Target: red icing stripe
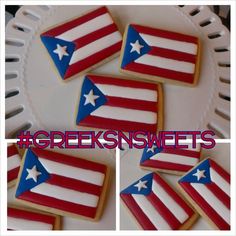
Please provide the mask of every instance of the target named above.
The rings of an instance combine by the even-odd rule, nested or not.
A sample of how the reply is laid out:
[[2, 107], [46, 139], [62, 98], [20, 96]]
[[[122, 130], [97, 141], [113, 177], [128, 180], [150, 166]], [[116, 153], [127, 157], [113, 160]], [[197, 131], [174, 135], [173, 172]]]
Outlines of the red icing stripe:
[[[102, 186], [98, 186], [94, 184], [90, 184], [90, 183], [77, 180], [54, 174], [50, 174], [50, 179], [47, 180], [46, 183], [53, 185], [54, 185], [69, 189], [77, 191], [91, 194], [95, 195], [100, 196], [102, 188]], [[53, 186], [52, 185], [52, 190], [53, 188]]]
[[16, 167], [18, 168], [15, 168], [11, 170], [10, 169], [7, 173], [7, 181], [9, 182], [15, 179], [17, 179], [18, 175], [18, 174], [20, 167]]
[[107, 101], [105, 105], [108, 106], [116, 107], [120, 107], [132, 109], [139, 110], [155, 112], [156, 114], [157, 110], [157, 104], [156, 102], [152, 102], [140, 100], [131, 99], [116, 97], [107, 96], [108, 101]]
[[150, 220], [149, 219], [144, 213], [142, 210], [135, 201], [131, 195], [126, 194], [122, 194], [120, 195], [122, 199], [126, 205], [132, 213], [134, 217], [135, 217], [141, 226], [144, 230], [157, 230]]
[[216, 195], [219, 200], [229, 209], [230, 209], [230, 197], [222, 190], [214, 183], [212, 182], [209, 184], [205, 184], [205, 185], [212, 193]]
[[108, 129], [122, 131], [127, 131], [125, 132], [134, 131], [143, 131], [147, 132], [156, 133], [157, 129], [157, 124], [148, 124], [136, 122], [128, 121], [117, 120], [106, 118], [98, 117], [89, 115], [82, 120], [80, 121], [79, 126], [91, 127], [103, 129]]
[[150, 167], [155, 168], [168, 170], [179, 171], [186, 172], [192, 168], [194, 166], [179, 164], [168, 162], [156, 160], [147, 160], [142, 163], [139, 165], [146, 167]]
[[163, 77], [166, 79], [171, 79], [191, 84], [194, 80], [194, 75], [192, 74], [175, 71], [161, 68], [143, 64], [135, 62], [131, 62], [124, 67], [124, 70], [132, 71], [135, 72], [148, 75]]
[[153, 178], [156, 182], [162, 186], [169, 195], [180, 207], [184, 209], [184, 210], [188, 215], [190, 217], [194, 214], [193, 209], [189, 207], [181, 197], [168, 185], [159, 175], [155, 174], [154, 173]]
[[174, 40], [187, 42], [192, 43], [198, 44], [198, 38], [196, 37], [183, 34], [169, 31], [165, 30], [158, 29], [144, 26], [132, 24], [131, 25], [134, 29], [140, 33], [148, 34], [151, 35], [159, 37], [161, 37]]
[[91, 33], [84, 36], [74, 41], [76, 45], [76, 49], [82, 48], [83, 47], [88, 44], [93, 42], [101, 38], [113, 33], [114, 32], [118, 31], [118, 29], [114, 22], [113, 24], [107, 26]]
[[18, 151], [15, 145], [11, 145], [7, 147], [7, 153], [8, 159], [11, 155], [12, 156], [16, 154], [18, 154]]
[[209, 159], [210, 165], [217, 173], [229, 183], [230, 183], [230, 174], [226, 171], [220, 166], [215, 162], [213, 160]]
[[54, 37], [63, 33], [75, 27], [83, 24], [95, 18], [108, 12], [108, 9], [105, 7], [101, 7], [91, 12], [66, 23], [63, 24], [48, 31], [42, 34], [42, 36], [49, 36]]
[[44, 222], [45, 223], [50, 224], [54, 226], [55, 222], [55, 217], [39, 213], [27, 211], [27, 210], [18, 209], [14, 208], [8, 207], [8, 216], [11, 217], [17, 218], [24, 219], [32, 221]]
[[105, 165], [98, 163], [75, 157], [59, 153], [41, 149], [33, 148], [30, 149], [35, 153], [35, 154], [41, 158], [47, 159], [55, 162], [55, 166], [56, 164], [56, 162], [62, 163], [71, 166], [86, 169], [96, 171], [103, 173], [105, 173], [107, 169], [107, 168]]
[[152, 191], [150, 194], [146, 196], [147, 198], [151, 203], [154, 207], [160, 214], [165, 220], [168, 224], [173, 230], [177, 230], [181, 225], [181, 224], [178, 220], [169, 209], [163, 203]]
[[163, 153], [172, 154], [179, 155], [187, 157], [195, 158], [199, 159], [200, 157], [200, 152], [191, 150], [178, 149], [172, 148], [168, 148], [164, 149], [160, 152]]
[[69, 66], [64, 77], [64, 79], [67, 79], [77, 73], [84, 71], [90, 67], [95, 65], [96, 64], [120, 51], [121, 46], [122, 42], [121, 41], [117, 43], [98, 52], [88, 57]]
[[156, 84], [143, 82], [130, 80], [116, 78], [112, 77], [104, 76], [92, 75], [88, 74], [87, 76], [92, 82], [96, 84], [100, 84], [115, 85], [124, 87], [137, 88], [144, 89], [155, 90], [155, 91], [157, 90], [157, 86]]
[[45, 196], [40, 194], [27, 191], [28, 192], [25, 192], [19, 196], [17, 197], [20, 199], [43, 206], [44, 206], [68, 212], [80, 215], [87, 217], [93, 218], [95, 217], [97, 208], [93, 207], [86, 206], [79, 204], [77, 204], [67, 201], [60, 200], [52, 197]]
[[154, 56], [157, 56], [162, 57], [179, 61], [182, 61], [191, 63], [196, 64], [196, 55], [194, 55], [187, 53], [177, 51], [163, 48], [157, 47], [152, 47], [152, 50], [147, 53]]
[[179, 182], [182, 187], [190, 196], [196, 203], [204, 212], [216, 225], [220, 230], [230, 230], [230, 225], [226, 222], [224, 220], [205, 200], [190, 184], [190, 183], [183, 182]]

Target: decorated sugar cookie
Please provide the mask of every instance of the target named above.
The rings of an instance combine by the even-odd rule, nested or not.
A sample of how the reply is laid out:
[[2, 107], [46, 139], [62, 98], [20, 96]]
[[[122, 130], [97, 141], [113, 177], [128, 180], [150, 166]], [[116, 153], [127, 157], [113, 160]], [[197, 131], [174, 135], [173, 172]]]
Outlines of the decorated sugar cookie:
[[41, 34], [41, 39], [49, 54], [62, 79], [67, 80], [76, 75], [80, 75], [111, 59], [118, 54], [121, 48], [122, 41], [122, 37], [107, 8], [105, 7], [101, 7], [82, 16], [66, 22], [63, 22]]
[[159, 171], [164, 172], [175, 174], [181, 174], [189, 170], [194, 166], [200, 161], [200, 153], [201, 151], [200, 144], [196, 144], [196, 148], [192, 148], [190, 147], [185, 149], [167, 148], [158, 148], [158, 147], [154, 145], [154, 146], [150, 148], [146, 147], [143, 152], [140, 162], [140, 166], [143, 168], [148, 169], [155, 171]]
[[142, 79], [144, 78], [153, 81], [158, 81], [167, 83], [171, 82], [172, 83], [189, 85], [193, 86], [197, 83], [199, 75], [199, 68], [200, 46], [199, 39], [196, 37], [150, 27], [134, 24], [129, 24], [124, 35], [121, 58], [121, 72], [133, 75]]
[[193, 222], [197, 219], [198, 215], [183, 199], [180, 195], [176, 193], [174, 189], [167, 184], [157, 173], [151, 173], [146, 175], [132, 184], [127, 188], [122, 191], [120, 195], [122, 200], [135, 218], [141, 227], [145, 230], [172, 230], [189, 229]]
[[188, 199], [200, 214], [208, 220], [216, 229], [225, 230], [230, 230], [230, 175], [220, 166], [216, 162], [211, 159], [205, 159], [191, 170], [178, 181], [179, 185], [181, 189]]
[[19, 177], [15, 196], [17, 200], [29, 206], [62, 215], [66, 215], [74, 217], [81, 217], [93, 220], [98, 220], [101, 215], [105, 197], [109, 175], [109, 171], [108, 167], [102, 164], [58, 153], [40, 149], [32, 148], [27, 150], [24, 156]]
[[162, 106], [163, 104], [162, 89], [160, 84], [154, 84], [105, 76], [99, 75], [87, 75], [84, 80], [81, 91], [79, 104], [76, 119], [76, 125], [104, 129], [108, 129], [126, 131], [142, 131], [156, 133], [157, 131], [162, 129], [163, 117]]

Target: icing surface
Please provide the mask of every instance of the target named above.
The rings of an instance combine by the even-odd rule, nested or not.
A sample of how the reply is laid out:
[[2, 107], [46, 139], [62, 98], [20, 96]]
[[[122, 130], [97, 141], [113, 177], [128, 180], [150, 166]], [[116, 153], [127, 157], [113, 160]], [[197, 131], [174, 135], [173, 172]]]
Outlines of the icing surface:
[[16, 168], [20, 166], [21, 160], [19, 155], [17, 154], [14, 155], [9, 157], [8, 156], [7, 163], [7, 169], [8, 171]]

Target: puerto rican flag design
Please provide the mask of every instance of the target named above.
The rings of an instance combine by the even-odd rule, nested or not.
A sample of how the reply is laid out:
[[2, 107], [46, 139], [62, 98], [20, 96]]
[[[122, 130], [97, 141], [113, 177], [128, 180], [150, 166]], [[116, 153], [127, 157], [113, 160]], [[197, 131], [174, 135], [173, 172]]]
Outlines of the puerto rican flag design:
[[101, 7], [87, 14], [53, 28], [41, 34], [41, 39], [52, 59], [62, 79], [65, 80], [77, 74], [82, 74], [89, 70], [89, 68], [93, 67], [97, 64], [114, 55], [120, 51], [122, 42], [122, 37], [107, 8], [105, 7]]
[[140, 166], [146, 168], [156, 169], [161, 170], [175, 171], [180, 172], [185, 172], [189, 170], [197, 164], [200, 160], [200, 146], [198, 143], [195, 148], [180, 149], [174, 148], [158, 148], [158, 147], [154, 145], [150, 148], [146, 147], [143, 152], [140, 162]]
[[182, 189], [192, 201], [199, 209], [199, 213], [202, 213], [204, 217], [206, 215], [211, 222], [220, 230], [230, 230], [230, 176], [224, 169], [211, 159], [206, 159], [194, 168], [179, 180], [179, 184]]
[[23, 209], [12, 207], [8, 207], [7, 226], [8, 230], [55, 230], [56, 221], [58, 220], [58, 216], [57, 216], [50, 214], [50, 215], [40, 212], [33, 211], [25, 209]]
[[159, 29], [152, 28], [134, 24], [128, 26], [126, 33], [126, 39], [123, 44], [123, 56], [121, 62], [121, 69], [125, 72], [135, 72], [136, 74], [165, 78], [167, 81], [172, 80], [189, 84], [194, 84], [194, 79], [199, 51], [199, 45], [198, 38], [182, 34]]
[[161, 108], [161, 104], [162, 98], [160, 93], [161, 89], [160, 85], [148, 83], [102, 76], [96, 75], [87, 75], [84, 80], [81, 91], [80, 100], [76, 121], [77, 125], [105, 129], [128, 131], [137, 131], [139, 130], [156, 133], [157, 129], [160, 129], [161, 124], [158, 124], [158, 120], [162, 113]]
[[65, 215], [65, 212], [75, 216], [83, 216], [87, 218], [97, 219], [99, 201], [104, 189], [105, 178], [107, 178], [107, 168], [105, 165], [66, 155], [41, 149], [31, 148], [26, 151], [23, 166], [16, 192], [16, 198], [27, 203], [33, 204], [38, 207], [45, 207], [44, 210], [52, 209], [60, 215]]
[[144, 230], [178, 230], [184, 224], [192, 217], [196, 214], [190, 206], [156, 173], [151, 173], [146, 175], [131, 185], [120, 193], [121, 198], [136, 219], [140, 225]]
[[15, 145], [13, 144], [9, 144], [7, 148], [7, 178], [8, 184], [11, 183], [17, 179], [18, 174], [20, 167], [21, 162], [21, 158]]

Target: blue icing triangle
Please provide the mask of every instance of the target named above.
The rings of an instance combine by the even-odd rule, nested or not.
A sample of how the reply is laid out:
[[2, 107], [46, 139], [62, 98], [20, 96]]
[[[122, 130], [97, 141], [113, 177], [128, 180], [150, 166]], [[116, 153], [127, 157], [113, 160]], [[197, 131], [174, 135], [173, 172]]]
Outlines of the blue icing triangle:
[[[179, 182], [197, 183], [199, 183], [206, 184], [211, 183], [210, 170], [210, 163], [208, 159], [206, 159], [206, 160], [202, 162], [198, 165], [191, 171], [180, 179]], [[198, 181], [198, 177], [196, 175], [197, 171], [198, 172], [201, 171], [203, 171], [205, 177], [201, 177]]]
[[[76, 124], [79, 124], [81, 120], [82, 120], [89, 115], [94, 111], [107, 102], [107, 98], [106, 97], [93, 83], [89, 78], [90, 77], [86, 76], [82, 86], [80, 100], [78, 112], [76, 120]], [[93, 95], [98, 96], [99, 96], [98, 98], [94, 100], [95, 104], [95, 106], [92, 104], [91, 103], [85, 104], [86, 102], [86, 97], [83, 95], [88, 95], [91, 91], [92, 89]]]
[[[123, 55], [121, 66], [121, 68], [123, 68], [128, 64], [132, 62], [150, 51], [151, 49], [151, 47], [147, 44], [136, 30], [130, 25], [128, 27], [126, 39], [126, 42]], [[140, 54], [136, 51], [131, 52], [132, 48], [131, 44], [135, 43], [138, 39], [139, 44], [143, 46], [140, 50]]]
[[148, 152], [149, 147], [148, 149], [148, 145], [143, 151], [142, 156], [140, 162], [141, 163], [146, 162], [144, 161], [148, 160], [153, 156], [161, 152], [162, 152], [163, 148], [160, 147], [160, 148], [155, 145], [153, 145], [154, 147], [154, 151], [153, 153], [150, 149]]
[[[64, 77], [69, 66], [69, 62], [70, 62], [72, 56], [75, 49], [75, 43], [67, 41], [52, 37], [46, 36], [41, 36], [41, 39], [48, 51], [48, 53], [49, 53], [61, 76], [64, 80]], [[58, 54], [53, 51], [56, 50], [58, 45], [61, 47], [66, 47], [66, 53], [69, 55], [65, 55], [60, 59]]]
[[[22, 172], [21, 173], [19, 184], [18, 184], [16, 192], [16, 197], [20, 196], [23, 193], [46, 181], [46, 180], [50, 178], [50, 175], [38, 159], [38, 158], [31, 149], [28, 149], [28, 151], [26, 153], [25, 159]], [[34, 168], [35, 165], [37, 171], [41, 173], [41, 174], [37, 176], [37, 182], [34, 181], [33, 178], [28, 178], [27, 180], [28, 173], [27, 169], [31, 169]]]
[[[134, 194], [149, 195], [152, 190], [153, 177], [153, 173], [149, 173], [151, 174], [148, 174], [143, 177], [137, 181], [132, 184], [121, 192], [121, 194]], [[143, 182], [146, 187], [147, 188], [140, 188], [140, 192], [137, 186], [134, 185], [137, 185], [140, 181]]]

